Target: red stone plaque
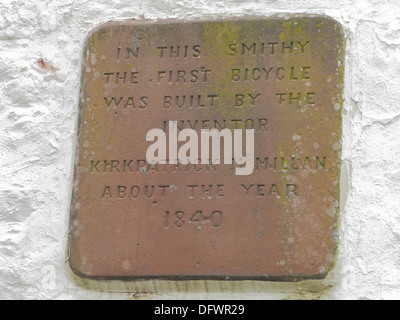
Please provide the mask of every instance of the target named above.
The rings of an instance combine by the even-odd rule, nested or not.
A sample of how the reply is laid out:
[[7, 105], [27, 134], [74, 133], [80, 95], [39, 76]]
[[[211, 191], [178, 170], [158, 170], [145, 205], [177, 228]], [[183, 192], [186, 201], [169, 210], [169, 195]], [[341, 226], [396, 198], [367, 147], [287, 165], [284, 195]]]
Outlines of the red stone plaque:
[[[87, 41], [84, 50], [76, 159], [70, 224], [69, 263], [73, 271], [80, 276], [99, 278], [240, 279], [291, 280], [324, 277], [334, 264], [337, 243], [336, 234], [339, 205], [341, 134], [341, 117], [344, 41], [340, 24], [326, 17], [296, 16], [286, 19], [276, 17], [265, 19], [253, 18], [224, 21], [189, 22], [175, 21], [136, 21], [110, 22], [93, 31]], [[179, 152], [185, 141], [177, 141], [170, 130], [171, 121], [175, 121], [178, 133], [190, 128], [200, 138], [202, 130], [252, 130], [254, 137], [253, 169], [249, 164], [249, 174], [237, 175], [238, 163], [173, 163], [170, 149]], [[146, 154], [153, 142], [145, 140], [151, 129], [159, 129], [166, 133], [167, 163], [148, 163]], [[202, 146], [199, 141], [199, 159]]]

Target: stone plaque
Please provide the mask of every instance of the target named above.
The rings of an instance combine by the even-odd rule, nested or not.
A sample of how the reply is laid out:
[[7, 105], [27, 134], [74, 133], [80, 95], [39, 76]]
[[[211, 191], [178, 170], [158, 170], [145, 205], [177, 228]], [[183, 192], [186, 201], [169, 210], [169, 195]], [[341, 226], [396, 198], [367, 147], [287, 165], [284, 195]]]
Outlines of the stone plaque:
[[[310, 278], [323, 278], [334, 265], [337, 244], [336, 233], [339, 209], [339, 198], [344, 37], [340, 25], [325, 16], [292, 16], [284, 18], [246, 18], [227, 21], [128, 21], [107, 23], [92, 32], [85, 45], [83, 59], [76, 159], [69, 236], [69, 265], [79, 276], [100, 278], [226, 279], [296, 280]], [[223, 138], [204, 144], [201, 138], [204, 132], [226, 132]], [[221, 145], [220, 164], [210, 157], [218, 140]], [[243, 132], [243, 144], [236, 147], [236, 132]], [[150, 161], [147, 156], [152, 149], [159, 162]], [[198, 142], [195, 148], [183, 148], [187, 141]], [[163, 132], [165, 139], [157, 135], [151, 141], [151, 132]], [[186, 163], [177, 158], [184, 153], [191, 161]], [[254, 144], [253, 157], [247, 152], [252, 140]], [[223, 158], [229, 150], [229, 140], [235, 148]], [[200, 155], [210, 156], [208, 164]], [[183, 132], [192, 134], [181, 139]], [[164, 141], [166, 153], [160, 147]], [[240, 151], [243, 157], [233, 157]]]

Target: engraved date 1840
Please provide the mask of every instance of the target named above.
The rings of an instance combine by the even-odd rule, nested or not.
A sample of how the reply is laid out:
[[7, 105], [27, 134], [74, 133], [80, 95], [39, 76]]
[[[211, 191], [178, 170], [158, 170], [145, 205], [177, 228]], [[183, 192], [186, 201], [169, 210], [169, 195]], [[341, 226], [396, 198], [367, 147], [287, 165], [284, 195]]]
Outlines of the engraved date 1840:
[[189, 224], [194, 225], [197, 229], [201, 229], [202, 225], [206, 223], [210, 223], [213, 228], [218, 228], [221, 226], [223, 218], [223, 213], [217, 210], [206, 214], [203, 210], [198, 210], [193, 213], [187, 213], [183, 211], [164, 211], [164, 227], [167, 228], [174, 227], [180, 229]]

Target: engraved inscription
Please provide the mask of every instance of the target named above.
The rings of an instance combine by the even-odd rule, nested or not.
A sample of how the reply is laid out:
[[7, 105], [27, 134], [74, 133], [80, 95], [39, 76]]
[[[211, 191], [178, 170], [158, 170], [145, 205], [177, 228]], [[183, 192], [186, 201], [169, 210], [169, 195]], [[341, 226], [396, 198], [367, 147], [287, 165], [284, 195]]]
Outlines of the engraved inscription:
[[[321, 278], [331, 269], [335, 258], [337, 216], [339, 209], [339, 183], [341, 140], [341, 92], [343, 73], [343, 36], [340, 26], [334, 21], [325, 17], [298, 16], [289, 18], [251, 19], [193, 22], [111, 22], [95, 30], [88, 39], [84, 50], [78, 136], [70, 227], [71, 267], [77, 274], [89, 277], [179, 277], [200, 278], [227, 277], [289, 280], [303, 278]], [[248, 163], [250, 140], [246, 139], [246, 132], [252, 132], [254, 151]], [[236, 173], [247, 168], [250, 163], [250, 169], [245, 176]], [[147, 160], [150, 150], [157, 161]]]

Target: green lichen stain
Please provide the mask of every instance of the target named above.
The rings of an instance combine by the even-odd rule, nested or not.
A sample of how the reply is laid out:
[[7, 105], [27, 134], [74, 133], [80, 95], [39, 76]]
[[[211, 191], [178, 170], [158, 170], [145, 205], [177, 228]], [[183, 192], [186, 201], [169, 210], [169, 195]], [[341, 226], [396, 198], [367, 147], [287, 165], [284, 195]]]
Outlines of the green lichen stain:
[[[245, 23], [219, 22], [204, 23], [202, 37], [204, 50], [207, 56], [207, 64], [213, 68], [212, 82], [207, 86], [209, 91], [219, 96], [219, 107], [212, 110], [210, 115], [216, 118], [227, 119], [244, 119], [252, 117], [254, 107], [247, 103], [239, 107], [235, 107], [235, 95], [240, 94], [245, 96], [254, 93], [250, 91], [249, 85], [241, 81], [236, 83], [232, 83], [232, 69], [241, 68], [245, 66], [241, 62], [242, 56], [233, 56], [229, 46], [233, 44], [241, 43], [245, 41], [244, 35], [248, 35], [252, 28]], [[251, 57], [246, 58], [245, 67], [251, 67], [256, 63]]]
[[[341, 144], [342, 120], [343, 89], [345, 42], [342, 29], [338, 23], [331, 19], [318, 17], [320, 18], [309, 18], [305, 19], [297, 18], [282, 21], [282, 31], [280, 34], [280, 41], [288, 44], [292, 41], [296, 42], [300, 40], [303, 44], [307, 41], [311, 41], [307, 49], [311, 49], [312, 58], [310, 63], [312, 67], [318, 68], [318, 82], [315, 78], [311, 80], [312, 88], [316, 87], [324, 88], [328, 77], [337, 86], [338, 90], [327, 90], [327, 92], [317, 92], [318, 96], [328, 95], [325, 100], [332, 101], [332, 104], [326, 103], [318, 105], [319, 110], [315, 109], [316, 106], [308, 107], [305, 112], [310, 114], [311, 128], [317, 131], [326, 132], [326, 143], [331, 144], [333, 140]], [[321, 240], [329, 246], [333, 244], [334, 247], [332, 252], [333, 260], [329, 265], [324, 262], [325, 267], [317, 277], [324, 278], [328, 272], [334, 268], [337, 261], [337, 252], [338, 240], [332, 241], [332, 231], [337, 236], [340, 203], [339, 199], [340, 191], [340, 150], [335, 153], [335, 161], [334, 168], [329, 168], [329, 171], [336, 172], [337, 185], [336, 188], [336, 195], [332, 195], [336, 202], [327, 202], [326, 206], [322, 206], [321, 219], [321, 230], [325, 233]], [[288, 134], [281, 143], [279, 151], [283, 158], [285, 154], [298, 154], [301, 150], [296, 150], [292, 140], [292, 136]], [[295, 64], [302, 60], [301, 49], [289, 54], [285, 55], [284, 60], [289, 63]], [[295, 205], [291, 199], [283, 198], [281, 202], [283, 210], [295, 214]], [[337, 61], [338, 65], [334, 72], [325, 75], [324, 67], [330, 59]], [[326, 116], [327, 112], [335, 117], [335, 126], [330, 125], [324, 130], [324, 125], [320, 119]], [[285, 215], [287, 223], [287, 237], [291, 236], [290, 227], [296, 221]], [[325, 209], [330, 209], [334, 204], [336, 211], [335, 217], [331, 217], [325, 214]], [[281, 110], [280, 113], [281, 121], [285, 120], [287, 111]], [[287, 179], [289, 173], [282, 172], [282, 178], [284, 184]], [[328, 138], [332, 131], [338, 135], [334, 138]], [[302, 137], [308, 139], [298, 132], [293, 133], [299, 133]], [[318, 46], [314, 46], [317, 42]]]

